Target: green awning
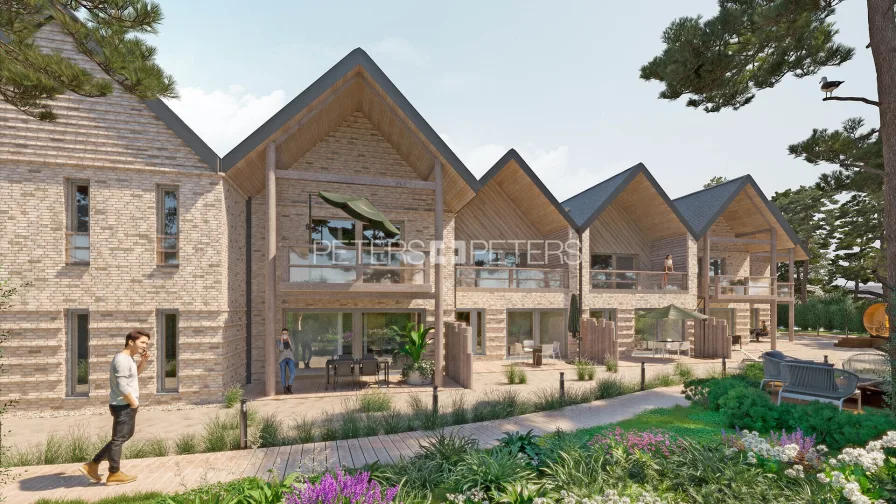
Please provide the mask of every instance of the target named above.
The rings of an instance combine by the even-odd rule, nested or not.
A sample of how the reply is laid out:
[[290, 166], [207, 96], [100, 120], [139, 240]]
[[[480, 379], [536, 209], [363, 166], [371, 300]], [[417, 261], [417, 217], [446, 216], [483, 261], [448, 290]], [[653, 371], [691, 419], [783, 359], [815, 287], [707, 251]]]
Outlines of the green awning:
[[637, 316], [641, 318], [658, 320], [661, 319], [668, 319], [681, 320], [694, 319], [703, 320], [708, 318], [707, 316], [699, 313], [684, 309], [673, 304], [668, 305], [668, 306], [654, 310], [647, 310]]
[[323, 201], [332, 206], [342, 210], [348, 215], [357, 220], [369, 225], [373, 228], [392, 236], [400, 235], [400, 231], [366, 198], [344, 195], [336, 193], [320, 192], [317, 194]]

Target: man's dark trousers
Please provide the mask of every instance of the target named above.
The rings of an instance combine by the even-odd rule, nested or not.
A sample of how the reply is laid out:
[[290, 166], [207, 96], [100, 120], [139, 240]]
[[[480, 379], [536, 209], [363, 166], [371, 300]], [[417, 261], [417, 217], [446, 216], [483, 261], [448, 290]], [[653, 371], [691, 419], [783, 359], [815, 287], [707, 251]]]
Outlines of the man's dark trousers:
[[112, 438], [96, 455], [93, 459], [93, 463], [99, 463], [108, 459], [109, 465], [108, 471], [111, 474], [119, 472], [123, 444], [133, 436], [135, 431], [135, 424], [137, 408], [132, 408], [128, 405], [111, 405], [110, 403], [109, 408], [113, 418]]

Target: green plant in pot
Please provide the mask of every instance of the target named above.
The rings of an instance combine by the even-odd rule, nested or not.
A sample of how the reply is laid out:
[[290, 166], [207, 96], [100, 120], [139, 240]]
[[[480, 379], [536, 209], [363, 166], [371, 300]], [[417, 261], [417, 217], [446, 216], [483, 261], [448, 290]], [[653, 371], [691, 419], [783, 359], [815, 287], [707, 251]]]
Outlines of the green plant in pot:
[[406, 380], [409, 385], [431, 384], [434, 376], [434, 361], [422, 358], [427, 347], [433, 338], [428, 338], [428, 334], [435, 328], [427, 327], [411, 322], [403, 330], [395, 326], [390, 327], [391, 332], [401, 344], [397, 354], [406, 355], [411, 361], [402, 368], [401, 377]]

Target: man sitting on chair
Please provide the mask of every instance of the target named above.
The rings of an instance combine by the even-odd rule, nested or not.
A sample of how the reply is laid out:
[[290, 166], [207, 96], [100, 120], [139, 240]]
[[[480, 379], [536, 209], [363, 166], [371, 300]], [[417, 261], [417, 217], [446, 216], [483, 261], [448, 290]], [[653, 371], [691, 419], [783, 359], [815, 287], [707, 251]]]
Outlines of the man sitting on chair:
[[762, 320], [760, 323], [760, 327], [758, 331], [758, 336], [768, 336], [769, 334], [769, 330], [766, 321]]

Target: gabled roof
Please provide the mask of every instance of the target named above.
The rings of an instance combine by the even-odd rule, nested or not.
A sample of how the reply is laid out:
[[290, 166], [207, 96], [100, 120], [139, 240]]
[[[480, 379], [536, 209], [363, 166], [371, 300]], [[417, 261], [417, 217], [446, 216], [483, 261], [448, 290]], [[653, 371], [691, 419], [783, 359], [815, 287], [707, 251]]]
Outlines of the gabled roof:
[[478, 180], [480, 188], [484, 188], [495, 176], [511, 165], [511, 161], [515, 163], [554, 208], [568, 223], [573, 229], [577, 229], [577, 224], [573, 218], [564, 208], [517, 151], [511, 148]]
[[566, 208], [576, 223], [578, 233], [582, 232], [590, 226], [639, 175], [643, 175], [649, 183], [690, 234], [694, 235], [694, 230], [680, 212], [643, 163], [638, 164], [562, 202], [562, 206]]
[[[141, 100], [156, 116], [161, 121], [174, 133], [212, 170], [216, 172], [220, 170], [220, 157], [182, 120], [160, 99]], [[84, 22], [65, 6], [61, 9], [70, 17], [82, 24]], [[0, 42], [7, 43], [11, 41], [10, 37], [0, 30]], [[54, 21], [55, 17], [51, 15], [44, 18], [41, 27]]]
[[770, 202], [750, 174], [741, 177], [683, 196], [674, 200], [675, 205], [688, 221], [695, 231], [693, 235], [696, 240], [701, 239], [741, 193], [749, 187], [758, 195], [762, 203], [794, 245], [799, 246], [808, 257], [808, 251], [802, 243], [800, 239], [774, 203]]
[[356, 48], [326, 72], [229, 152], [222, 158], [222, 171], [226, 172], [251, 153], [292, 119], [316, 101], [342, 79], [360, 66], [375, 83], [422, 134], [425, 138], [475, 192], [480, 184], [464, 164], [433, 129], [366, 52], [360, 48]]

